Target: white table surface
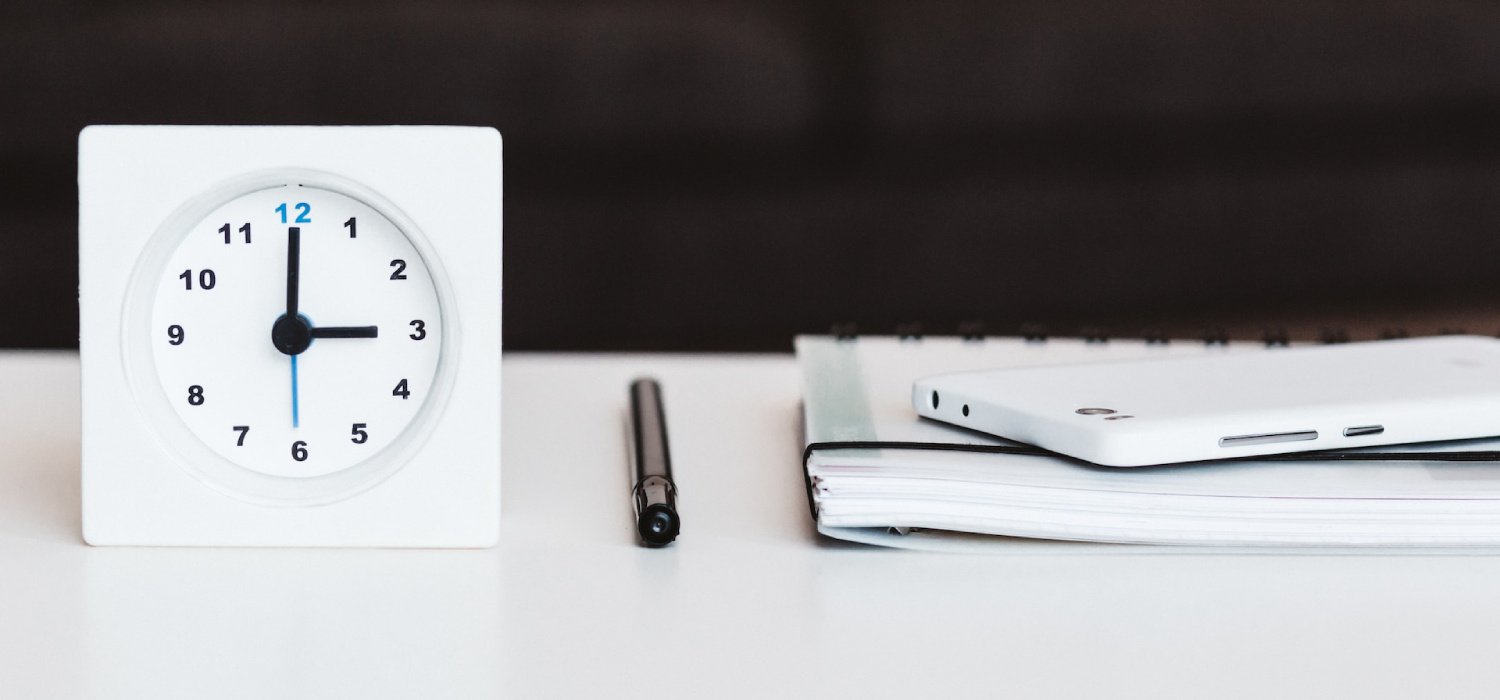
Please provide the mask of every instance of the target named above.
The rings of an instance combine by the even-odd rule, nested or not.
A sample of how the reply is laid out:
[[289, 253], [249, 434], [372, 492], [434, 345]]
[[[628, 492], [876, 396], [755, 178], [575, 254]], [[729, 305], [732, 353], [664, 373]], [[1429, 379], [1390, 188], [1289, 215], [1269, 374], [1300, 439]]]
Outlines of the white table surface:
[[[1105, 548], [1019, 542], [992, 556], [916, 553], [834, 543], [815, 536], [802, 491], [797, 432], [797, 381], [791, 357], [514, 355], [505, 357], [503, 531], [499, 547], [480, 551], [90, 548], [79, 539], [77, 357], [67, 353], [2, 353], [0, 362], [0, 627], [0, 697], [238, 698], [821, 697], [1490, 697], [1500, 685], [1500, 557], [1476, 555], [1209, 555], [1139, 547]], [[663, 380], [685, 534], [668, 550], [643, 550], [633, 542], [623, 435], [626, 382], [642, 372]]]

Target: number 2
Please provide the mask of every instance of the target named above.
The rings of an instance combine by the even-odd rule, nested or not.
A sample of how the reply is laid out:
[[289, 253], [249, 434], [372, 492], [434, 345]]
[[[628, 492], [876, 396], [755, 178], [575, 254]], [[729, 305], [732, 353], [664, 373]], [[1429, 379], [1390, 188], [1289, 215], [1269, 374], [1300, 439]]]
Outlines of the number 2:
[[[296, 223], [301, 224], [308, 223], [312, 223], [310, 217], [310, 204], [304, 202], [295, 204], [296, 217], [291, 223]], [[288, 218], [288, 207], [286, 203], [281, 203], [275, 210], [280, 216], [280, 221], [284, 224], [289, 223]]]

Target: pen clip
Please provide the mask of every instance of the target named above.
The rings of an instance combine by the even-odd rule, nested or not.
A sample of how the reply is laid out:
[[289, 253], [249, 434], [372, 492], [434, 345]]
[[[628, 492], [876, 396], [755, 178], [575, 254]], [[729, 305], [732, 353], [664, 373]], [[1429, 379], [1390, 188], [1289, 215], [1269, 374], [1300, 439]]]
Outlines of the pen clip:
[[651, 505], [658, 504], [665, 505], [675, 511], [676, 489], [674, 484], [663, 476], [651, 475], [641, 480], [633, 489], [637, 514], [642, 513]]

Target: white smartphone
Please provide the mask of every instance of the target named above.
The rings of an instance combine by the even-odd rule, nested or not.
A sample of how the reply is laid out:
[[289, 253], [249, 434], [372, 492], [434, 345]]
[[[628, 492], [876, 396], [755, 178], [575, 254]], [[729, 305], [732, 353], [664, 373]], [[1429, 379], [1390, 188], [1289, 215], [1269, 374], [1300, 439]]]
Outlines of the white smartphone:
[[1439, 337], [1269, 349], [1262, 351], [953, 373], [919, 379], [913, 386], [912, 402], [919, 415], [1022, 442], [1106, 466], [1142, 466], [1292, 452], [1500, 436], [1500, 339], [1472, 336]]

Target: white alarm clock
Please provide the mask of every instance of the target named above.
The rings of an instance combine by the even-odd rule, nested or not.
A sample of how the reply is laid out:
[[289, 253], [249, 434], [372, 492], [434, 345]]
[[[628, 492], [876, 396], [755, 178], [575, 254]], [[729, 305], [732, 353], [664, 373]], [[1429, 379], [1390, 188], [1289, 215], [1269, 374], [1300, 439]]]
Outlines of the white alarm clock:
[[465, 127], [241, 127], [91, 126], [80, 135], [80, 342], [83, 395], [83, 536], [90, 544], [484, 547], [497, 541], [499, 518], [501, 294], [501, 142], [494, 129]]

